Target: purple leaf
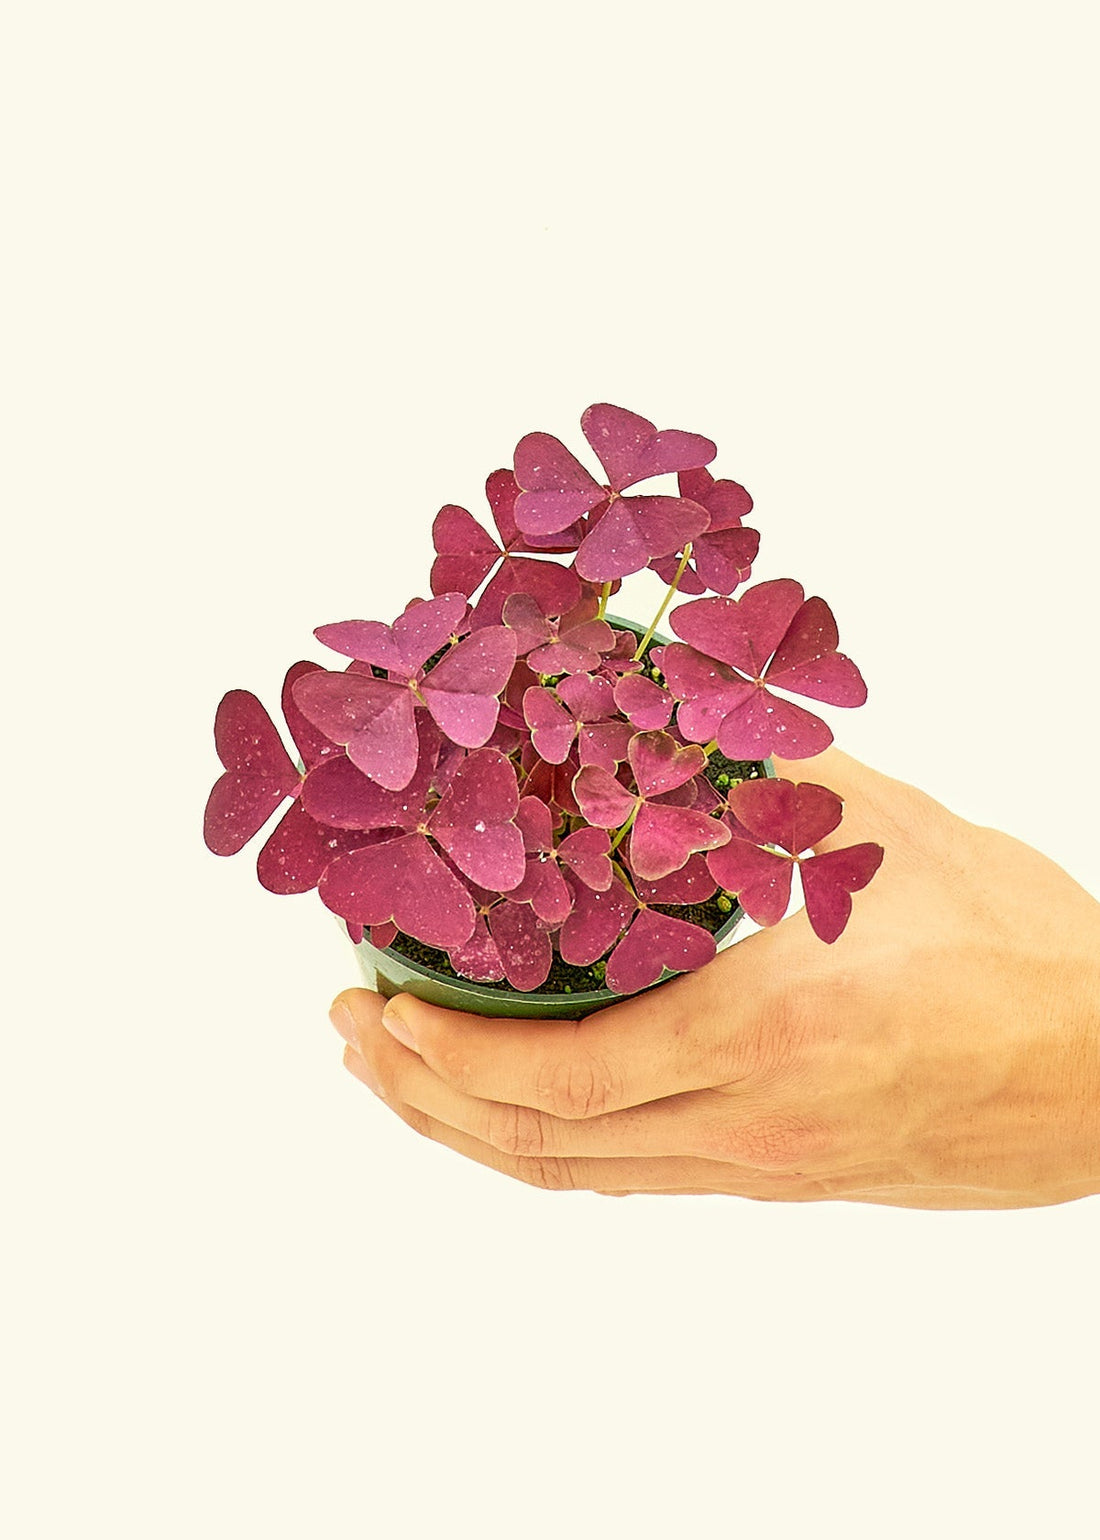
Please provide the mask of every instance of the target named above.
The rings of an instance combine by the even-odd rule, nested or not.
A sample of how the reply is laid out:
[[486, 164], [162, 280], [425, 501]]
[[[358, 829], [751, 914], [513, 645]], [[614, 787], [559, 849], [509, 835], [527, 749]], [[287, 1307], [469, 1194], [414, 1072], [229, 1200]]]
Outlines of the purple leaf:
[[490, 934], [485, 917], [478, 914], [473, 933], [466, 942], [449, 950], [449, 959], [456, 972], [464, 977], [477, 982], [499, 982], [506, 976], [497, 943]]
[[526, 774], [524, 785], [525, 794], [538, 797], [553, 809], [557, 809], [572, 816], [579, 816], [580, 811], [572, 790], [572, 781], [580, 767], [575, 753], [571, 752], [565, 761], [559, 765], [543, 760], [532, 747], [528, 746], [520, 759]]
[[578, 726], [587, 722], [600, 720], [613, 715], [615, 711], [613, 687], [607, 679], [584, 672], [577, 672], [561, 680], [556, 687], [557, 693], [575, 718]]
[[313, 635], [327, 647], [362, 664], [374, 665], [406, 678], [408, 672], [393, 636], [392, 627], [377, 621], [351, 620], [316, 627]]
[[545, 675], [570, 674], [586, 674], [600, 666], [603, 654], [612, 652], [615, 643], [614, 634], [610, 626], [603, 620], [589, 619], [567, 629], [563, 622], [560, 628], [556, 628], [546, 644], [536, 647], [530, 654], [528, 661], [530, 667]]
[[392, 628], [395, 645], [411, 677], [422, 670], [430, 657], [460, 633], [468, 609], [466, 596], [458, 592], [448, 592], [427, 601], [414, 599], [395, 621]]
[[[516, 524], [514, 509], [521, 490], [512, 471], [502, 468], [490, 474], [486, 482], [485, 491], [502, 545], [506, 551], [564, 553], [575, 550], [581, 536], [581, 526], [573, 525], [557, 534], [538, 536], [525, 535]], [[547, 613], [560, 615], [573, 606], [574, 600], [561, 608], [551, 608]]]
[[867, 700], [867, 688], [858, 669], [851, 659], [837, 651], [838, 635], [835, 620], [829, 607], [823, 599], [814, 597], [805, 601], [790, 624], [769, 665], [766, 676], [769, 684], [838, 706], [857, 707]]
[[[600, 672], [613, 681], [622, 674], [642, 672], [644, 666], [641, 660], [634, 657], [638, 639], [632, 632], [622, 631], [613, 629], [615, 637], [615, 646], [612, 653], [603, 660]], [[655, 652], [651, 651], [651, 656], [655, 656]]]
[[683, 867], [656, 881], [648, 882], [635, 875], [635, 890], [639, 899], [646, 904], [693, 905], [706, 902], [716, 891], [718, 885], [711, 873], [704, 856], [698, 853], [692, 855]]
[[351, 923], [373, 927], [392, 921], [401, 931], [431, 946], [447, 949], [462, 944], [473, 933], [476, 911], [467, 891], [422, 834], [412, 833], [340, 856], [327, 867], [318, 888], [325, 905]]
[[583, 827], [566, 836], [557, 848], [556, 854], [560, 863], [568, 868], [588, 887], [597, 891], [607, 891], [613, 879], [613, 869], [609, 854], [610, 841], [606, 830], [588, 827]]
[[337, 673], [322, 671], [303, 675], [292, 688], [293, 699], [303, 714], [333, 742], [346, 746], [348, 758], [366, 774], [388, 790], [400, 790], [410, 782], [417, 768], [418, 746], [413, 693], [409, 686], [351, 671]]
[[236, 854], [263, 826], [282, 801], [296, 793], [301, 780], [268, 713], [256, 696], [241, 689], [227, 693], [218, 706], [215, 721], [215, 746], [225, 772], [215, 784], [209, 796], [204, 815], [204, 841], [215, 855]]
[[509, 892], [508, 897], [511, 902], [529, 904], [537, 916], [546, 923], [556, 927], [564, 921], [573, 906], [572, 892], [551, 855], [544, 853], [528, 854], [525, 874], [521, 883]]
[[692, 564], [703, 586], [719, 594], [728, 594], [748, 580], [759, 550], [760, 536], [756, 530], [747, 527], [727, 530], [709, 530], [699, 535], [694, 546]]
[[[746, 528], [702, 532], [694, 541], [692, 555], [678, 582], [679, 591], [685, 594], [702, 594], [709, 590], [726, 595], [748, 580], [759, 549], [760, 539], [757, 530]], [[678, 564], [676, 556], [667, 556], [650, 564], [664, 581], [671, 583], [674, 579]]]
[[743, 782], [731, 790], [728, 800], [730, 810], [754, 840], [760, 843], [778, 845], [794, 856], [812, 848], [841, 824], [843, 805], [841, 798], [827, 787], [808, 782], [795, 783], [785, 779], [756, 779]]
[[310, 673], [323, 671], [320, 665], [304, 660], [293, 665], [286, 674], [282, 688], [281, 701], [283, 713], [307, 772], [329, 757], [338, 755], [341, 750], [304, 717], [293, 698], [293, 688], [298, 679]]
[[795, 703], [761, 689], [754, 689], [748, 699], [725, 717], [715, 732], [720, 750], [730, 759], [761, 760], [775, 752], [792, 759], [811, 757], [824, 751], [833, 741], [832, 731], [824, 721]]
[[[528, 593], [545, 605], [547, 613], [560, 614], [572, 607], [580, 597], [580, 584], [573, 570], [552, 562], [540, 562], [513, 553], [542, 547], [528, 544], [516, 528], [510, 512], [517, 490], [510, 472], [495, 472], [489, 477], [485, 488], [505, 548], [501, 550], [467, 510], [451, 504], [441, 510], [433, 526], [433, 538], [438, 554], [431, 573], [431, 589], [439, 595], [455, 588], [469, 597], [499, 561], [499, 570], [491, 577], [470, 619], [475, 627], [498, 624], [509, 596]], [[577, 543], [576, 538], [551, 545], [555, 550], [572, 550]]]
[[693, 601], [674, 610], [669, 622], [675, 634], [697, 651], [740, 670], [751, 678], [762, 676], [768, 660], [779, 644], [803, 602], [804, 592], [800, 584], [788, 578], [757, 584], [739, 598], [709, 598]]
[[575, 906], [559, 933], [559, 951], [563, 961], [578, 966], [589, 966], [602, 957], [618, 939], [636, 911], [636, 901], [620, 879], [616, 878], [605, 892], [595, 891], [580, 882], [574, 884]]
[[424, 753], [409, 785], [399, 791], [388, 791], [372, 780], [342, 755], [315, 768], [306, 776], [301, 796], [307, 814], [318, 822], [340, 829], [383, 829], [398, 828], [411, 831], [424, 820], [432, 772], [432, 758]]
[[479, 748], [485, 744], [496, 726], [499, 710], [499, 697], [507, 684], [515, 661], [515, 636], [506, 626], [492, 626], [478, 631], [449, 651], [422, 680], [421, 691], [428, 710], [447, 737], [466, 748]]
[[492, 937], [497, 945], [508, 982], [516, 990], [531, 991], [539, 988], [549, 975], [553, 957], [552, 945], [548, 934], [538, 923], [531, 909], [524, 905], [512, 903], [506, 900], [490, 909], [488, 921]]
[[585, 537], [578, 550], [575, 567], [582, 577], [597, 583], [623, 577], [643, 569], [654, 559], [680, 550], [707, 526], [708, 516], [702, 508], [686, 500], [664, 496], [616, 498], [603, 518]]
[[[796, 759], [819, 753], [833, 741], [830, 728], [817, 716], [771, 692], [771, 683], [841, 705], [859, 705], [867, 694], [863, 681], [851, 660], [835, 651], [836, 627], [827, 605], [819, 598], [803, 602], [801, 584], [783, 579], [757, 585], [738, 600], [723, 598], [697, 600], [674, 611], [670, 623], [689, 646], [685, 649], [673, 644], [658, 650], [668, 689], [682, 702], [676, 720], [685, 737], [701, 742], [715, 736], [722, 751], [731, 758], [760, 759], [775, 751]], [[733, 670], [743, 668], [749, 679]]]
[[553, 846], [554, 819], [550, 809], [538, 797], [525, 796], [520, 800], [515, 820], [523, 836], [526, 852], [548, 852]]
[[712, 850], [729, 842], [731, 832], [718, 820], [689, 808], [645, 802], [641, 807], [630, 833], [630, 864], [640, 877], [649, 881], [655, 881], [679, 870], [693, 853]]
[[710, 517], [710, 532], [739, 528], [753, 508], [752, 498], [744, 487], [729, 479], [716, 479], [704, 468], [681, 471], [678, 477], [678, 488], [681, 496], [694, 501], [706, 508]]
[[643, 907], [609, 959], [606, 974], [606, 986], [617, 993], [628, 994], [646, 988], [657, 981], [665, 969], [674, 972], [692, 971], [704, 965], [715, 956], [716, 946], [713, 935], [698, 925]]
[[653, 650], [651, 656], [661, 670], [670, 693], [681, 703], [677, 715], [677, 724], [684, 737], [702, 744], [717, 736], [718, 730], [726, 717], [752, 699], [756, 687], [725, 666], [687, 646], [673, 643]]
[[502, 622], [515, 633], [516, 658], [523, 658], [533, 649], [545, 643], [554, 633], [550, 620], [537, 600], [528, 593], [513, 593], [508, 596], [502, 607]]
[[579, 580], [572, 569], [553, 562], [509, 555], [503, 559], [500, 569], [490, 580], [476, 606], [472, 618], [474, 626], [483, 626], [500, 622], [504, 605], [513, 594], [529, 594], [550, 614], [555, 615], [567, 611], [574, 606], [581, 592]]
[[347, 621], [317, 628], [314, 634], [327, 646], [353, 659], [387, 669], [403, 680], [416, 677], [428, 658], [461, 629], [467, 608], [466, 598], [461, 592], [447, 592], [431, 600], [413, 599], [391, 627], [372, 621]]
[[763, 926], [773, 925], [783, 918], [790, 900], [792, 875], [794, 863], [790, 857], [766, 850], [742, 840], [732, 839], [729, 844], [710, 854], [707, 859], [711, 873], [722, 888], [737, 896], [746, 913], [757, 923]]
[[577, 732], [580, 763], [595, 765], [613, 774], [619, 764], [626, 760], [634, 730], [628, 723], [620, 721], [587, 723]]
[[430, 831], [464, 874], [477, 884], [502, 894], [514, 888], [524, 879], [525, 867], [524, 837], [514, 821], [519, 805], [515, 768], [496, 750], [484, 749], [469, 755], [452, 780], [428, 822]]
[[[681, 472], [679, 479], [679, 495], [705, 507], [710, 519], [709, 528], [696, 538], [691, 559], [680, 580], [680, 590], [685, 593], [703, 593], [709, 589], [720, 594], [729, 594], [749, 577], [759, 546], [757, 531], [741, 528], [742, 520], [752, 509], [752, 499], [744, 488], [730, 480], [715, 480], [706, 469]], [[666, 582], [672, 582], [676, 565], [675, 558], [669, 557], [653, 563], [654, 568]]]
[[573, 790], [584, 817], [589, 824], [605, 829], [613, 829], [622, 825], [635, 809], [638, 798], [629, 792], [608, 772], [592, 764], [581, 768], [574, 778]]
[[630, 742], [629, 759], [636, 778], [639, 791], [645, 798], [660, 795], [683, 785], [704, 770], [707, 762], [705, 752], [695, 744], [680, 746], [670, 734], [659, 730], [636, 734]]
[[611, 487], [618, 491], [645, 479], [673, 472], [690, 470], [711, 463], [717, 452], [716, 446], [703, 436], [676, 430], [658, 431], [653, 423], [637, 414], [606, 403], [589, 406], [581, 418], [582, 431], [607, 473]]
[[607, 493], [559, 440], [546, 433], [532, 433], [525, 436], [516, 447], [514, 462], [516, 483], [522, 489], [514, 504], [514, 518], [519, 529], [528, 536], [546, 536], [565, 530], [606, 498]]
[[850, 894], [865, 887], [878, 869], [884, 854], [882, 847], [873, 843], [864, 843], [823, 853], [801, 861], [800, 866], [807, 916], [813, 929], [820, 939], [828, 943], [834, 942], [844, 930], [852, 909]]
[[270, 892], [283, 895], [308, 891], [316, 887], [325, 869], [337, 856], [375, 841], [380, 836], [361, 830], [336, 829], [317, 822], [309, 815], [300, 799], [293, 802], [262, 848], [257, 859], [257, 873], [260, 883]]
[[544, 761], [551, 764], [562, 764], [568, 756], [577, 732], [575, 721], [566, 711], [553, 691], [544, 687], [535, 686], [526, 691], [523, 698], [524, 717], [531, 730], [531, 740], [535, 750]]
[[470, 597], [499, 560], [502, 553], [491, 537], [466, 509], [456, 505], [445, 505], [438, 513], [432, 527], [433, 542], [437, 555], [432, 567], [430, 580], [433, 593], [440, 594], [456, 591]]
[[673, 698], [652, 680], [641, 674], [626, 674], [620, 678], [614, 688], [614, 700], [616, 705], [639, 731], [665, 728], [672, 717]]

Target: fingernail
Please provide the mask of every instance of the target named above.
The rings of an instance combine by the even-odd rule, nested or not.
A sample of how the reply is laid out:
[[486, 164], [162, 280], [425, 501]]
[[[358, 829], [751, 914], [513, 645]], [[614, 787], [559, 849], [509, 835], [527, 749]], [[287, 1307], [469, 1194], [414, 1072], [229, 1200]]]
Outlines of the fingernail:
[[332, 1006], [329, 1013], [332, 1024], [344, 1040], [354, 1047], [357, 1047], [357, 1031], [355, 1019], [347, 1003], [340, 998]]
[[387, 1005], [383, 1011], [382, 1022], [385, 1029], [398, 1041], [411, 1050], [418, 1052], [417, 1046], [410, 1029], [398, 1013], [391, 1005]]

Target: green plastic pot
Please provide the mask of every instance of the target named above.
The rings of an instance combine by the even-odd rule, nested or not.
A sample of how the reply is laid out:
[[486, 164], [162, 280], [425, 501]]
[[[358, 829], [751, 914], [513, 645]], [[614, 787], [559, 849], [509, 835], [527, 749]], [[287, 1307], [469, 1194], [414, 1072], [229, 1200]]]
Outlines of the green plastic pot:
[[[416, 961], [390, 947], [379, 949], [365, 939], [354, 947], [366, 986], [388, 998], [405, 992], [429, 1003], [460, 1011], [492, 1017], [538, 1019], [578, 1019], [626, 998], [608, 989], [569, 993], [536, 991], [524, 992], [506, 987], [495, 987], [446, 975]], [[719, 951], [731, 944], [745, 911], [736, 902], [728, 918], [714, 934]], [[630, 621], [609, 615], [608, 621], [619, 629], [630, 630], [641, 640], [645, 629]], [[676, 975], [666, 969], [660, 979], [639, 994], [659, 987]], [[763, 761], [765, 775], [774, 779], [776, 772], [770, 759]], [[652, 645], [667, 645], [670, 639], [655, 632]]]

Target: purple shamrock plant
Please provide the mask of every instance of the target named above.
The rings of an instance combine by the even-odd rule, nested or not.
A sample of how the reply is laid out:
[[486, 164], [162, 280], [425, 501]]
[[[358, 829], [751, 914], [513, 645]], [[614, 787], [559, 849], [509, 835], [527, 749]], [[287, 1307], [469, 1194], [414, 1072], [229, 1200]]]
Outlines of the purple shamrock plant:
[[[246, 690], [229, 691], [216, 712], [215, 745], [224, 770], [209, 796], [203, 833], [212, 852], [233, 855], [284, 808], [256, 861], [261, 884], [277, 894], [316, 891], [355, 939], [400, 956], [411, 970], [520, 994], [630, 994], [709, 961], [743, 912], [762, 925], [776, 924], [788, 910], [797, 867], [810, 925], [822, 940], [835, 943], [882, 858], [881, 846], [866, 843], [812, 853], [841, 823], [842, 801], [825, 787], [774, 778], [767, 756], [810, 757], [833, 741], [828, 724], [789, 696], [853, 707], [867, 698], [861, 673], [841, 651], [833, 612], [790, 578], [748, 584], [759, 547], [759, 533], [742, 523], [754, 505], [741, 484], [711, 475], [716, 446], [702, 435], [663, 429], [624, 408], [598, 403], [582, 414], [581, 429], [602, 470], [602, 479], [550, 434], [528, 434], [516, 448], [513, 464], [488, 476], [486, 492], [499, 543], [463, 508], [450, 503], [435, 516], [431, 598], [413, 598], [393, 623], [346, 619], [313, 633], [340, 663], [296, 662], [286, 676], [281, 700], [298, 763], [260, 702]], [[624, 577], [652, 568], [669, 586], [648, 628], [609, 617], [608, 602]], [[677, 592], [693, 596], [669, 615], [675, 642], [658, 641], [656, 630]], [[678, 494], [635, 489], [656, 478], [673, 476]]]

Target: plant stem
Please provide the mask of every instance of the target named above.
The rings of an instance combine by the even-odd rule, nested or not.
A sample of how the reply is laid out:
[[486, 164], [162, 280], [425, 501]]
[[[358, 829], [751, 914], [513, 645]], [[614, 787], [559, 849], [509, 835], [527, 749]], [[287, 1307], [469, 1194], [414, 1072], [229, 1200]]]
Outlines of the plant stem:
[[597, 613], [595, 618], [601, 620], [605, 618], [607, 604], [610, 594], [612, 584], [610, 580], [603, 585]]
[[615, 861], [612, 866], [619, 878], [637, 902], [637, 895], [629, 874], [621, 861]]
[[639, 645], [634, 655], [634, 661], [643, 657], [661, 620], [677, 589], [692, 552], [692, 542], [687, 542], [675, 574], [653, 621]]
[[708, 757], [718, 748], [718, 741], [716, 737], [715, 739], [710, 741], [703, 749], [704, 754]]
[[609, 851], [615, 851], [632, 826], [637, 816], [639, 809], [643, 801], [640, 797], [624, 824], [616, 833], [609, 846]]

